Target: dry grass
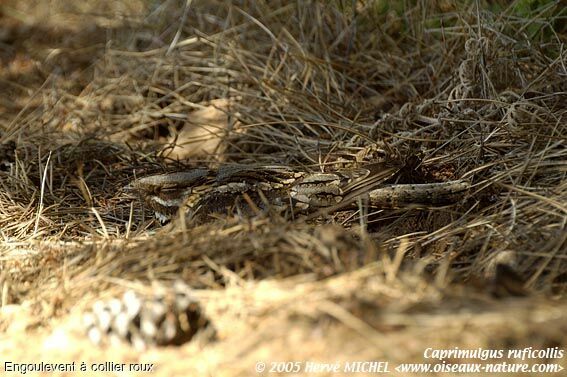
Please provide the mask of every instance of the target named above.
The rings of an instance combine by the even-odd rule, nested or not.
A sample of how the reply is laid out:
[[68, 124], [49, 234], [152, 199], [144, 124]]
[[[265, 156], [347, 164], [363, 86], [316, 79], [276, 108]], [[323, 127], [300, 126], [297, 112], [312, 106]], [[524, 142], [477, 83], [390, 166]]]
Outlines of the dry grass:
[[[253, 1], [234, 4], [225, 1], [163, 2], [93, 2], [88, 10], [73, 1], [62, 1], [35, 10], [16, 3], [0, 6], [0, 19], [7, 22], [3, 31], [0, 109], [0, 158], [10, 162], [0, 174], [0, 287], [2, 294], [0, 328], [8, 337], [0, 343], [5, 360], [145, 361], [157, 363], [159, 375], [251, 375], [256, 361], [320, 361], [387, 360], [392, 364], [423, 361], [424, 348], [565, 348], [567, 265], [567, 68], [565, 10], [553, 2], [526, 13], [521, 1], [500, 11], [442, 2], [382, 12], [378, 2], [320, 2]], [[284, 164], [315, 171], [352, 168], [385, 156], [399, 162], [418, 161], [419, 166], [400, 179], [420, 183], [465, 179], [471, 181], [471, 191], [453, 206], [422, 208], [412, 206], [389, 210], [361, 208], [308, 221], [268, 216], [246, 219], [226, 217], [199, 226], [178, 221], [161, 229], [124, 187], [135, 177], [201, 165], [214, 167], [226, 162]], [[180, 347], [138, 353], [129, 347], [92, 349], [77, 328], [79, 315], [97, 299], [115, 296], [130, 288], [149, 293], [156, 284], [182, 279], [194, 288], [219, 334], [216, 344], [191, 343]], [[504, 263], [522, 277], [527, 297], [509, 298], [506, 280], [494, 275], [497, 263]], [[19, 351], [31, 336], [38, 340], [37, 345]], [[189, 143], [181, 153], [176, 141]]]

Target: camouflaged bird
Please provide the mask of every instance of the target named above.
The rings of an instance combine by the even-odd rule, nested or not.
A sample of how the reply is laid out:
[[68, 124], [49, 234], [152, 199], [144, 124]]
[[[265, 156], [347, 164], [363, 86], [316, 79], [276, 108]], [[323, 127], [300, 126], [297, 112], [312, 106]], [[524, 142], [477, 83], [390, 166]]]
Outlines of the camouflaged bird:
[[224, 165], [217, 169], [197, 168], [184, 171], [154, 175], [138, 179], [132, 182], [129, 187], [136, 190], [146, 205], [153, 210], [157, 219], [163, 223], [168, 222], [182, 207], [188, 217], [203, 219], [214, 213], [236, 213], [247, 216], [269, 209], [279, 211], [289, 209], [297, 213], [305, 213], [319, 211], [332, 212], [349, 206], [362, 196], [367, 197], [369, 206], [393, 207], [405, 204], [444, 204], [454, 202], [470, 186], [466, 182], [460, 181], [426, 184], [386, 184], [399, 173], [401, 167], [394, 164], [381, 162], [367, 165], [358, 169], [341, 170], [323, 173], [314, 173], [293, 169], [287, 166], [265, 165], [248, 166], [244, 165]]

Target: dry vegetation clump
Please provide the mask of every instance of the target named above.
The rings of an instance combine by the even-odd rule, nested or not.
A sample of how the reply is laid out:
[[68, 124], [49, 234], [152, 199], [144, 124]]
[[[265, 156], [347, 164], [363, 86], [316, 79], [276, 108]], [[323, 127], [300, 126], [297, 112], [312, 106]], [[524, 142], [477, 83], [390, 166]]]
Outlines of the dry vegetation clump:
[[[98, 359], [118, 355], [105, 348], [88, 357], [80, 353], [88, 347], [73, 320], [99, 299], [119, 296], [128, 289], [149, 293], [158, 285], [181, 280], [193, 288], [220, 337], [214, 344], [189, 345], [141, 355], [126, 347], [120, 357], [157, 360], [163, 375], [207, 374], [247, 375], [257, 360], [387, 360], [392, 363], [422, 361], [424, 348], [565, 348], [567, 257], [567, 99], [566, 10], [551, 1], [528, 11], [523, 0], [502, 9], [442, 2], [382, 10], [377, 2], [322, 2], [251, 1], [133, 2], [121, 12], [102, 12], [126, 4], [95, 2], [87, 11], [72, 2], [56, 2], [43, 24], [30, 10], [12, 5], [0, 7], [0, 19], [12, 20], [2, 38], [15, 46], [3, 52], [0, 80], [9, 84], [0, 98], [0, 236], [0, 278], [3, 309], [0, 326], [17, 346], [22, 330], [44, 340], [53, 329], [68, 328], [74, 351], [66, 354], [48, 353], [56, 359]], [[178, 220], [162, 228], [125, 186], [136, 177], [200, 166], [216, 167], [225, 163], [286, 165], [312, 172], [355, 168], [384, 158], [404, 167], [397, 183], [429, 183], [463, 179], [472, 187], [454, 206], [405, 206], [393, 209], [366, 208], [361, 200], [358, 210], [346, 210], [309, 220], [264, 214], [248, 219], [221, 215], [202, 225]], [[86, 16], [93, 27], [77, 27]], [[23, 357], [15, 349], [7, 358]], [[31, 354], [51, 351], [40, 347]], [[206, 359], [205, 366], [190, 363]]]

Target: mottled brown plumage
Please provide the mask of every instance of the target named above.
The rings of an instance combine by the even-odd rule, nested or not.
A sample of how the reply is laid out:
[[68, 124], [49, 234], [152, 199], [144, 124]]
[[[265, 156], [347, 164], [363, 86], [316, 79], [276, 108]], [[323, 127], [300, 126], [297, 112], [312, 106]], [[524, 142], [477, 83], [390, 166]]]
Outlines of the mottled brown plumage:
[[187, 171], [156, 175], [138, 179], [131, 184], [132, 188], [136, 189], [147, 205], [154, 210], [157, 218], [162, 222], [167, 222], [182, 206], [189, 217], [199, 216], [201, 219], [211, 213], [228, 213], [236, 210], [239, 214], [252, 215], [259, 210], [275, 209], [279, 211], [288, 208], [295, 212], [331, 212], [351, 206], [359, 196], [366, 196], [371, 206], [391, 207], [407, 203], [428, 204], [440, 204], [454, 202], [468, 187], [468, 183], [460, 181], [432, 184], [401, 184], [383, 185], [398, 174], [400, 167], [391, 164], [379, 163], [352, 170], [344, 170], [326, 173], [311, 173], [297, 170], [284, 166], [259, 166], [227, 165], [215, 170], [200, 168]]

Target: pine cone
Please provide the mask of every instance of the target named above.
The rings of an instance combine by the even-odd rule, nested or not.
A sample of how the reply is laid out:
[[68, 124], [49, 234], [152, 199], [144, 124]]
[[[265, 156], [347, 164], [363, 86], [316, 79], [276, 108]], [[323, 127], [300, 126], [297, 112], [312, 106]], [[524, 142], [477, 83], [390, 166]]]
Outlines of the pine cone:
[[152, 346], [180, 345], [191, 340], [198, 331], [207, 328], [214, 334], [214, 330], [208, 319], [204, 316], [197, 300], [191, 296], [189, 287], [181, 282], [176, 282], [171, 290], [162, 289], [148, 297], [144, 297], [131, 290], [124, 293], [121, 299], [115, 297], [105, 302], [97, 301], [93, 306], [92, 310], [84, 314], [83, 321], [88, 337], [97, 345], [109, 343], [114, 344], [128, 342], [140, 350]]

